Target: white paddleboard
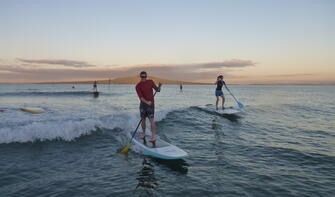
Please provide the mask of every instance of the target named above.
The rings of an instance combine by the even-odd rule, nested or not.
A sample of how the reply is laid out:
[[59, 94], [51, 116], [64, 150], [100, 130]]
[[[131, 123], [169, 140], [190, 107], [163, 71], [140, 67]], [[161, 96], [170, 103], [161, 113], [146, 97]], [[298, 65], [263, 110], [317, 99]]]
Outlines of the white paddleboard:
[[29, 112], [34, 114], [38, 114], [46, 112], [44, 110], [44, 109], [36, 107], [21, 107], [20, 109], [23, 111]]
[[[157, 136], [157, 141], [156, 139], [155, 146], [152, 142], [148, 142], [151, 136], [146, 135], [145, 137], [145, 141], [142, 139], [140, 139], [140, 134], [136, 134], [132, 141], [134, 147], [135, 144], [138, 149], [135, 150], [138, 150], [143, 154], [162, 159], [172, 160], [177, 159], [181, 159], [187, 157], [188, 155], [185, 151], [161, 139]], [[128, 136], [131, 137], [131, 131]]]
[[211, 111], [215, 112], [219, 114], [226, 115], [235, 115], [241, 112], [241, 111], [231, 108], [220, 109], [216, 110], [215, 106], [210, 106], [207, 108]]
[[236, 114], [240, 113], [240, 111], [233, 109], [228, 108], [223, 110], [222, 109], [216, 110], [214, 111], [217, 113], [221, 114], [225, 114], [229, 115]]

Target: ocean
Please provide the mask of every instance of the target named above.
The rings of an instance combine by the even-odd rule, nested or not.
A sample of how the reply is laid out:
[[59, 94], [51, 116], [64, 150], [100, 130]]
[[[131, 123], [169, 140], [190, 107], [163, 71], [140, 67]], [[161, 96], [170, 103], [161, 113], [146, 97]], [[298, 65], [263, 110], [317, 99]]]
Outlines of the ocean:
[[[181, 92], [178, 85], [163, 85], [162, 90], [155, 98], [157, 129], [160, 137], [186, 151], [190, 155], [182, 160], [171, 161], [152, 158], [131, 150], [127, 156], [116, 153], [129, 142], [125, 133], [135, 128], [139, 120], [139, 102], [133, 85], [98, 85], [100, 94], [97, 98], [91, 93], [92, 85], [75, 85], [74, 90], [71, 84], [0, 84], [0, 93], [0, 121], [0, 196], [173, 196], [249, 196], [323, 196], [335, 196], [335, 86], [281, 85], [229, 85], [232, 92], [245, 106], [244, 111], [237, 116], [222, 116], [208, 109], [208, 104], [215, 104], [215, 85], [184, 85]], [[43, 108], [47, 113], [33, 114], [19, 110], [22, 106]], [[226, 107], [238, 108], [231, 95], [226, 92]]]

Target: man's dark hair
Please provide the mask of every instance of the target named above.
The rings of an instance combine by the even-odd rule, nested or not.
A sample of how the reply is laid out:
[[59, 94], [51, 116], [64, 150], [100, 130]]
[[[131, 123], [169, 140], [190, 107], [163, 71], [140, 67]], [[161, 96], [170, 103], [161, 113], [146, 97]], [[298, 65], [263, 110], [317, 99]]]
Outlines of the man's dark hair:
[[140, 74], [140, 77], [144, 76], [143, 75], [147, 76], [147, 73], [144, 71], [143, 70]]

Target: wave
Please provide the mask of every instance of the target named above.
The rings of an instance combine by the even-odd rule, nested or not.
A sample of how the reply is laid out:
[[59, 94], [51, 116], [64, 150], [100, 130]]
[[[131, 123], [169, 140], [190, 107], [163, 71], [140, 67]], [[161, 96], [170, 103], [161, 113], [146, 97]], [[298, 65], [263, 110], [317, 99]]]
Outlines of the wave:
[[[133, 130], [136, 126], [140, 119], [138, 113], [115, 113], [117, 114], [104, 115], [100, 117], [78, 118], [74, 119], [75, 115], [71, 114], [66, 117], [61, 117], [61, 119], [57, 119], [53, 117], [45, 117], [39, 120], [38, 118], [43, 116], [26, 116], [12, 118], [12, 120], [7, 119], [6, 125], [2, 124], [0, 130], [0, 144], [18, 142], [22, 143], [39, 141], [58, 140], [72, 141], [81, 136], [92, 134], [98, 130], [102, 130], [108, 132], [112, 131], [114, 129], [119, 128], [124, 131]], [[155, 115], [155, 120], [160, 121], [164, 119], [168, 113], [176, 109], [168, 109], [170, 110], [158, 111]], [[147, 125], [149, 125], [148, 121]]]
[[[92, 92], [90, 91], [65, 91], [61, 92], [4, 92], [0, 93], [0, 96], [4, 97], [7, 96], [81, 96], [92, 95]], [[100, 92], [100, 94], [107, 95], [119, 95], [115, 93], [110, 93]]]
[[[325, 105], [328, 107], [320, 106], [309, 106], [305, 105], [291, 104], [283, 104], [282, 106], [286, 108], [287, 109], [291, 110], [292, 112], [296, 112], [310, 114], [312, 113], [313, 114], [329, 116], [331, 116], [333, 115], [333, 111], [331, 107], [331, 105]], [[329, 107], [331, 108], [328, 108]]]
[[325, 137], [323, 138], [331, 137], [335, 137], [335, 132], [333, 132], [333, 131], [329, 129], [328, 131], [324, 129], [325, 130], [318, 129], [320, 130], [303, 130], [299, 131], [298, 129], [298, 131], [304, 134], [304, 135], [307, 134], [309, 135], [307, 136], [316, 137]]
[[91, 133], [99, 123], [93, 120], [87, 120], [77, 121], [72, 120], [68, 121], [59, 121], [37, 122], [32, 122], [32, 123], [15, 127], [0, 128], [0, 143], [23, 142], [45, 141], [48, 140], [61, 139], [66, 141], [70, 141], [82, 135], [86, 135]]

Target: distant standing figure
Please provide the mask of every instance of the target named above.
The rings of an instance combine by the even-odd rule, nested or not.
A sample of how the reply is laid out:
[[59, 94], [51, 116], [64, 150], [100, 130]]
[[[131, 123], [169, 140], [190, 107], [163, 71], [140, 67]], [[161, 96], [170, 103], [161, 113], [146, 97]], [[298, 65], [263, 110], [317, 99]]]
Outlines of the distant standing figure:
[[223, 75], [219, 75], [217, 78], [216, 82], [213, 84], [217, 85], [215, 93], [216, 99], [216, 110], [218, 110], [219, 97], [223, 98], [222, 99], [222, 109], [224, 109], [224, 107], [225, 99], [224, 94], [222, 90], [223, 84], [227, 89], [226, 84], [223, 80]]
[[93, 88], [93, 92], [98, 92], [97, 87], [97, 81], [94, 81]]
[[180, 86], [180, 91], [182, 91], [183, 87], [181, 83]]
[[72, 89], [75, 89], [75, 86], [72, 86]]

